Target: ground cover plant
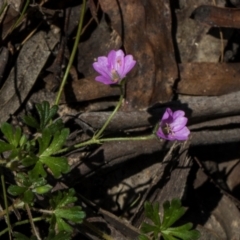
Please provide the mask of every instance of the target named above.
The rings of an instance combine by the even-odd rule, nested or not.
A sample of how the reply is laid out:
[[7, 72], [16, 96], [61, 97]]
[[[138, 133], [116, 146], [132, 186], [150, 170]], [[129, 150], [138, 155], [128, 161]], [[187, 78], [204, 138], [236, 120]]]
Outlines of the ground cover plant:
[[127, 1], [109, 0], [57, 1], [47, 0], [31, 1], [20, 0], [14, 1], [6, 0], [1, 2], [1, 32], [0, 97], [1, 101], [0, 116], [0, 167], [1, 185], [0, 212], [1, 218], [0, 239], [127, 239], [152, 240], [235, 239], [240, 236], [239, 189], [238, 171], [239, 165], [239, 96], [239, 62], [239, 7], [237, 1], [196, 1]]

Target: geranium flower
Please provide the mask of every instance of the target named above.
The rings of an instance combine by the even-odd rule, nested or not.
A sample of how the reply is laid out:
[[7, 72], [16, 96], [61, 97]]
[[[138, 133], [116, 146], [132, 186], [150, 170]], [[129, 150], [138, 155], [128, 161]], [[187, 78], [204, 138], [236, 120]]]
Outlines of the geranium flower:
[[162, 118], [157, 131], [157, 136], [164, 139], [171, 140], [187, 140], [190, 133], [189, 129], [186, 126], [188, 120], [185, 116], [185, 115], [184, 111], [179, 110], [174, 112], [169, 108], [167, 108]]
[[135, 66], [136, 62], [133, 58], [133, 56], [131, 55], [127, 55], [125, 56], [124, 52], [121, 50], [111, 50], [108, 55], [106, 58], [106, 56], [102, 56], [98, 57], [97, 61], [93, 63], [93, 67], [100, 75], [95, 78], [95, 80], [103, 83], [107, 85], [112, 84], [116, 84], [120, 83], [123, 78], [125, 78], [127, 73]]

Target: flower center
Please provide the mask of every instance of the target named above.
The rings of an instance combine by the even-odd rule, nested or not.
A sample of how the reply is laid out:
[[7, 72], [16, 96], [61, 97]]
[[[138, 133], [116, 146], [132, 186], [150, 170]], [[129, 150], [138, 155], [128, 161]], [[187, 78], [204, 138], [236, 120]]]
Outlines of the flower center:
[[112, 78], [113, 83], [114, 82], [118, 82], [120, 80], [120, 76], [119, 75], [115, 69], [113, 69], [111, 70]]
[[171, 128], [169, 124], [167, 123], [166, 123], [162, 126], [162, 130], [165, 135], [170, 135], [168, 134], [174, 135], [174, 133]]

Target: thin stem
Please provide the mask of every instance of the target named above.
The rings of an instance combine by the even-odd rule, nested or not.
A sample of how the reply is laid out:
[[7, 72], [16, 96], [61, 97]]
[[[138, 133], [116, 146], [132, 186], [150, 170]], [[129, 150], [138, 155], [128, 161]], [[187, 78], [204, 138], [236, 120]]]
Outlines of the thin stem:
[[76, 54], [78, 45], [80, 38], [82, 30], [84, 16], [85, 12], [86, 4], [86, 0], [83, 0], [83, 2], [80, 17], [77, 33], [73, 48], [65, 73], [59, 89], [55, 102], [56, 105], [60, 104], [59, 103], [60, 98], [63, 91], [64, 86], [65, 86], [68, 75], [73, 62], [74, 58]]
[[1, 180], [2, 187], [4, 200], [4, 203], [6, 211], [6, 216], [7, 214], [6, 218], [8, 229], [9, 235], [9, 239], [13, 239], [11, 237], [11, 232], [12, 230], [10, 220], [8, 208], [8, 205], [7, 196], [5, 182], [4, 178], [4, 174], [2, 172], [2, 168], [0, 168]]
[[144, 136], [132, 137], [125, 137], [109, 138], [97, 139], [93, 138], [85, 142], [79, 143], [71, 147], [67, 148], [65, 148], [57, 152], [56, 154], [58, 154], [72, 150], [76, 149], [90, 145], [97, 144], [101, 144], [105, 142], [118, 141], [140, 141], [153, 139], [155, 138], [155, 134], [151, 134], [151, 135]]
[[85, 146], [95, 144], [101, 144], [105, 142], [118, 141], [140, 141], [154, 139], [155, 137], [156, 136], [152, 134], [150, 135], [145, 136], [131, 137], [122, 137], [110, 138], [96, 139], [92, 139], [86, 142], [81, 143], [74, 145], [74, 149], [76, 149]]
[[30, 224], [32, 228], [32, 230], [34, 234], [38, 240], [41, 240], [41, 237], [40, 237], [38, 232], [33, 221], [32, 214], [30, 208], [28, 204], [25, 204], [26, 209], [29, 219]]
[[54, 212], [50, 210], [39, 209], [32, 207], [31, 206], [31, 210], [42, 213], [52, 215]]
[[[29, 223], [29, 220], [25, 220], [17, 222], [14, 224], [12, 224], [13, 229], [16, 225], [17, 226]], [[36, 217], [38, 218], [33, 218], [32, 221], [35, 222], [45, 220], [45, 217]], [[0, 236], [1, 236], [7, 232], [8, 230], [9, 232], [9, 228], [7, 228], [5, 229], [0, 232]]]
[[114, 110], [110, 115], [107, 120], [102, 127], [93, 138], [96, 139], [102, 138], [101, 137], [101, 136], [104, 131], [114, 116], [121, 106], [124, 98], [125, 82], [125, 80], [123, 79], [120, 85], [121, 93], [118, 104], [116, 106]]
[[151, 135], [144, 136], [134, 137], [127, 137], [111, 138], [105, 138], [98, 140], [102, 143], [104, 142], [119, 141], [139, 141], [148, 140], [156, 138], [155, 135], [151, 134]]
[[0, 218], [4, 216], [6, 213], [7, 215], [7, 210], [10, 214], [10, 212], [14, 211], [14, 209], [19, 208], [17, 209], [22, 209], [24, 204], [23, 203], [23, 202], [18, 199], [15, 201], [16, 202], [7, 208], [9, 209], [5, 209], [0, 212]]

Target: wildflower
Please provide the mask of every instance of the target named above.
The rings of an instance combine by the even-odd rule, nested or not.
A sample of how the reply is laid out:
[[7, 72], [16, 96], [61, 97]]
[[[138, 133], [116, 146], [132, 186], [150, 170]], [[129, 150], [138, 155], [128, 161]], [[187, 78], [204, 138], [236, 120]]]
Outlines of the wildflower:
[[133, 58], [133, 56], [131, 55], [127, 55], [125, 56], [124, 52], [121, 50], [111, 50], [106, 58], [105, 56], [98, 57], [97, 61], [93, 63], [93, 67], [100, 75], [95, 78], [95, 80], [103, 83], [107, 85], [112, 84], [116, 84], [120, 83], [123, 78], [125, 78], [127, 73], [135, 66], [136, 62]]
[[186, 126], [188, 119], [183, 115], [185, 115], [184, 111], [179, 110], [174, 112], [169, 108], [167, 108], [165, 112], [159, 125], [159, 129], [157, 131], [157, 136], [168, 140], [187, 140], [190, 133], [189, 129]]

